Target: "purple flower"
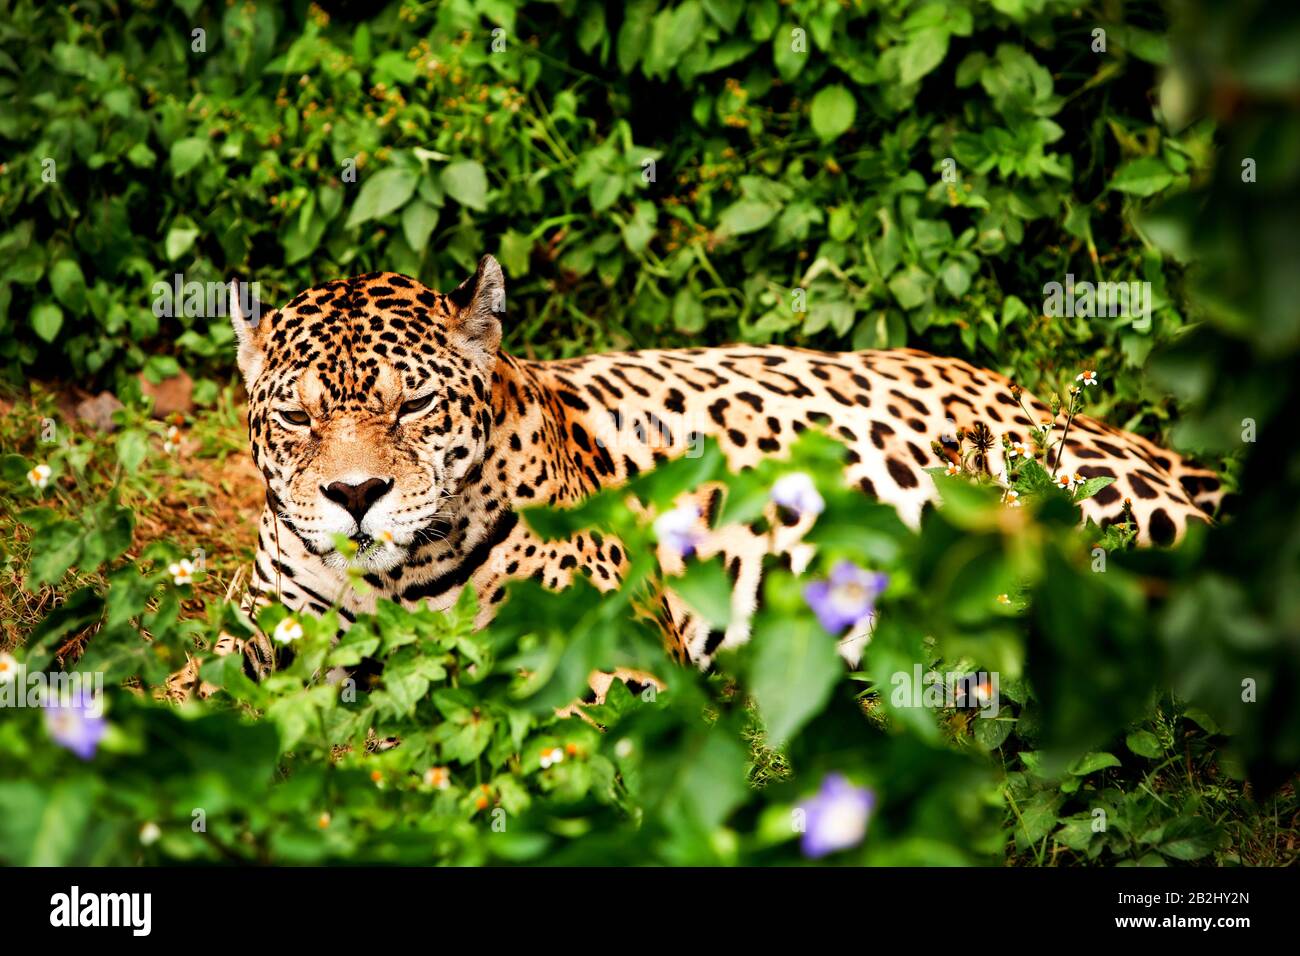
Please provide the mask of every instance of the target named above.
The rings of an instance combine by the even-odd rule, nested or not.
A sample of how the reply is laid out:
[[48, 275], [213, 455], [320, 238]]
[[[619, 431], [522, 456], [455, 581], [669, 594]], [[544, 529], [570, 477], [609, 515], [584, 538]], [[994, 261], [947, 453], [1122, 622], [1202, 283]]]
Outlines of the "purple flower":
[[60, 699], [47, 699], [43, 705], [46, 726], [51, 738], [83, 760], [90, 760], [95, 754], [99, 743], [107, 729], [107, 723], [102, 714], [102, 702], [85, 690], [78, 690]]
[[825, 509], [825, 502], [810, 476], [803, 472], [793, 472], [784, 475], [773, 484], [770, 498], [779, 506], [785, 508], [799, 517], [819, 515]]
[[805, 599], [825, 629], [835, 635], [866, 620], [874, 611], [875, 600], [888, 584], [888, 576], [882, 573], [867, 571], [846, 560], [840, 562], [832, 569], [829, 580], [813, 581], [804, 588]]
[[805, 816], [801, 850], [806, 857], [816, 859], [832, 853], [859, 845], [865, 837], [868, 821], [875, 804], [875, 794], [869, 789], [854, 786], [837, 772], [825, 776], [818, 794], [799, 806]]
[[701, 536], [699, 524], [701, 513], [697, 506], [688, 504], [669, 511], [661, 515], [654, 521], [653, 528], [657, 540], [670, 550], [685, 558], [694, 553]]

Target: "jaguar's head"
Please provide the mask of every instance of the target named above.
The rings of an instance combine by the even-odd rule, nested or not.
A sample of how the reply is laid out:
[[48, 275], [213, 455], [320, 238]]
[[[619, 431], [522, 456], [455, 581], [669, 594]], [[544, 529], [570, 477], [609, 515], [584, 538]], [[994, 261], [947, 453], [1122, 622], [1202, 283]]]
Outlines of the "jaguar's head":
[[[252, 325], [238, 307], [240, 295], [232, 295], [231, 317], [238, 344], [238, 363], [250, 397], [248, 414], [253, 460], [266, 479], [269, 501], [287, 528], [330, 565], [383, 572], [401, 564], [418, 541], [438, 535], [444, 527], [463, 479], [483, 458], [491, 425], [491, 390], [504, 310], [504, 282], [498, 262], [486, 255], [473, 276], [448, 295], [434, 292], [413, 279], [390, 273], [373, 273], [312, 288]], [[356, 542], [356, 556], [338, 550], [340, 537]]]

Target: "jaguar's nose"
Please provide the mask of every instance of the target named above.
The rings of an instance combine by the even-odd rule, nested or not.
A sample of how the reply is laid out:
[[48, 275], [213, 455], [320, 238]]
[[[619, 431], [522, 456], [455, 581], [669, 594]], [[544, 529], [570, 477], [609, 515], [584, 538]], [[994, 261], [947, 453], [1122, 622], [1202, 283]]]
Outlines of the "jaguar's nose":
[[342, 506], [354, 519], [359, 525], [363, 517], [373, 504], [390, 491], [393, 486], [393, 479], [370, 478], [358, 484], [349, 484], [342, 482], [334, 482], [326, 486], [322, 486], [321, 491], [326, 498]]

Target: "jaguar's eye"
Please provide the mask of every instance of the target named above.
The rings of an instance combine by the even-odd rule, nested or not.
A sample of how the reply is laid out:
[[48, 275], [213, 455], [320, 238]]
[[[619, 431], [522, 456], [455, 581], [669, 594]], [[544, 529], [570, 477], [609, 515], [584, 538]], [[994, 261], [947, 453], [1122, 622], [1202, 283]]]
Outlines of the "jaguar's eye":
[[428, 407], [432, 401], [433, 395], [429, 394], [403, 403], [399, 409], [399, 417], [404, 417], [422, 411]]
[[309, 415], [305, 412], [299, 409], [282, 409], [278, 412], [281, 418], [286, 424], [299, 427], [310, 425], [311, 420]]

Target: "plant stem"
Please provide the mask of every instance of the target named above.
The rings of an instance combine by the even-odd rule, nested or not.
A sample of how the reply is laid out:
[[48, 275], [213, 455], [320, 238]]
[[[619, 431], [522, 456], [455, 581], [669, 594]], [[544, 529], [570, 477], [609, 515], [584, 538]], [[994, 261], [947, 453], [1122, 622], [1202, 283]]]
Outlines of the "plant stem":
[[1069, 430], [1076, 413], [1079, 399], [1080, 393], [1076, 392], [1072, 397], [1071, 402], [1063, 432], [1063, 436], [1057, 450], [1056, 460], [1052, 470], [1052, 475], [1054, 478], [1059, 467]]

